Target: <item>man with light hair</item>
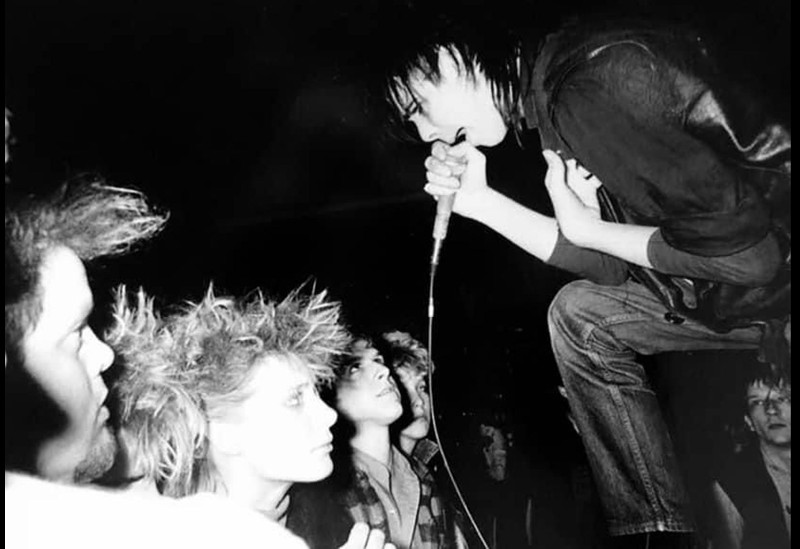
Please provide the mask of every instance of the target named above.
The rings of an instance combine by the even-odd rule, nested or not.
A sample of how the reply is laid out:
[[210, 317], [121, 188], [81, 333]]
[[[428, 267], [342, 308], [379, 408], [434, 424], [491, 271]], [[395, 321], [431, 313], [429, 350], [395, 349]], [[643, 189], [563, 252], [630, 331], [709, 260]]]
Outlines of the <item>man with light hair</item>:
[[6, 210], [5, 221], [6, 257], [12, 254], [15, 261], [6, 263], [6, 285], [15, 288], [14, 299], [5, 305], [5, 348], [8, 365], [6, 376], [6, 467], [69, 483], [85, 483], [97, 478], [112, 466], [116, 450], [115, 438], [107, 425], [109, 412], [104, 404], [108, 391], [101, 375], [112, 364], [114, 356], [110, 348], [97, 337], [88, 322], [94, 303], [84, 264], [95, 259], [122, 254], [159, 232], [166, 221], [166, 215], [154, 211], [140, 192], [111, 186], [97, 178], [77, 181], [62, 186], [51, 196]]
[[383, 334], [376, 344], [386, 357], [387, 365], [398, 380], [404, 394], [404, 415], [400, 418], [399, 445], [406, 455], [413, 455], [426, 464], [438, 453], [438, 448], [434, 442], [427, 438], [431, 425], [431, 406], [428, 382], [429, 368], [433, 367], [429, 362], [428, 353], [424, 346], [407, 332], [395, 330]]

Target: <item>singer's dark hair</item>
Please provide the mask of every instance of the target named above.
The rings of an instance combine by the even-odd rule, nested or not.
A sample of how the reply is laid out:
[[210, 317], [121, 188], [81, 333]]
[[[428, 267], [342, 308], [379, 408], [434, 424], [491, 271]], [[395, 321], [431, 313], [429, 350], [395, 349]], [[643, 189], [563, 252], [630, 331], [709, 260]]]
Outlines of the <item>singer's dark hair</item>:
[[[472, 79], [479, 73], [483, 74], [491, 85], [495, 103], [508, 124], [514, 127], [518, 125], [520, 117], [517, 107], [520, 90], [517, 62], [521, 48], [520, 34], [510, 22], [508, 17], [501, 17], [496, 13], [476, 13], [465, 5], [448, 10], [435, 3], [424, 2], [392, 13], [392, 21], [380, 38], [381, 47], [376, 49], [380, 52], [379, 71], [373, 83], [373, 94], [383, 102], [390, 128], [396, 136], [408, 137], [408, 115], [416, 105], [414, 81], [420, 77], [434, 83], [440, 82], [439, 57], [443, 51], [452, 57], [461, 73]], [[399, 28], [399, 33], [390, 30]]]

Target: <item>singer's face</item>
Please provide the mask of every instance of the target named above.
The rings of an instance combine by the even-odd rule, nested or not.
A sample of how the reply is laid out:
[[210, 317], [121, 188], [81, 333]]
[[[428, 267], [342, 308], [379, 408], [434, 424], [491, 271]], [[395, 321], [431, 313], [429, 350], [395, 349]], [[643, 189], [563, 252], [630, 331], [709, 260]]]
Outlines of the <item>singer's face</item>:
[[473, 145], [491, 147], [501, 143], [507, 132], [507, 127], [494, 101], [490, 85], [480, 70], [476, 70], [474, 78], [469, 76], [448, 51], [441, 50], [439, 56], [439, 66], [440, 78], [438, 82], [434, 82], [419, 74], [413, 77], [411, 86], [413, 93], [400, 97], [397, 106], [407, 119], [414, 124], [421, 139], [426, 142], [433, 142], [439, 140], [453, 144], [459, 131], [463, 131], [467, 141]]
[[364, 341], [359, 341], [354, 346], [354, 354], [359, 359], [349, 366], [342, 378], [338, 381], [336, 399], [338, 411], [354, 423], [357, 429], [363, 422], [389, 426], [402, 415], [401, 397], [397, 386], [379, 352]]

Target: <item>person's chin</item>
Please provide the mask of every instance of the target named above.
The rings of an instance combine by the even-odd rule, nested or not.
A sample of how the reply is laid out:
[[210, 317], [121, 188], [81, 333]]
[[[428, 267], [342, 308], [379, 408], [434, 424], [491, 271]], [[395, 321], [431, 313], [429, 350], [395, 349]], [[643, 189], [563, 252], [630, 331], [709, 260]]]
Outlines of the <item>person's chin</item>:
[[403, 434], [408, 437], [414, 439], [418, 440], [426, 437], [428, 433], [430, 428], [429, 424], [420, 422], [411, 423], [407, 428], [403, 430]]
[[305, 478], [305, 482], [315, 482], [328, 477], [332, 473], [334, 468], [333, 463], [329, 456], [327, 455], [322, 459], [320, 459], [318, 463], [315, 464], [313, 468], [310, 468], [309, 473]]
[[95, 439], [94, 444], [85, 458], [77, 465], [74, 475], [74, 483], [79, 484], [90, 482], [99, 478], [113, 466], [117, 449], [117, 443], [108, 426], [104, 425]]
[[475, 144], [476, 146], [489, 148], [494, 147], [503, 142], [508, 132], [508, 130], [504, 125], [502, 128], [498, 128], [484, 135], [478, 137]]

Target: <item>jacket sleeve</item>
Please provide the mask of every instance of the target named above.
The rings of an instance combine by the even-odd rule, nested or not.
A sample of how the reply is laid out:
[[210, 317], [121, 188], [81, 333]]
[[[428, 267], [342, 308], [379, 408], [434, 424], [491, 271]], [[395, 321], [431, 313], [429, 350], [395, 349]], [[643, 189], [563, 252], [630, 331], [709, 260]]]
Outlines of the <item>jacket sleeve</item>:
[[782, 262], [780, 250], [776, 238], [770, 233], [758, 243], [742, 251], [720, 257], [707, 257], [691, 254], [677, 250], [665, 242], [660, 231], [655, 231], [648, 242], [648, 256], [655, 270], [670, 275], [705, 280], [709, 280], [750, 287], [760, 287], [768, 284], [777, 274]]
[[[697, 122], [701, 117], [695, 112], [704, 102], [698, 98], [709, 97], [707, 84], [684, 75], [643, 46], [633, 44], [614, 45], [598, 54], [566, 79], [552, 105], [552, 120], [565, 142], [580, 162], [596, 175], [639, 224], [659, 227], [666, 242], [677, 250], [702, 256], [723, 256], [741, 251], [762, 240], [770, 229], [770, 213], [758, 189], [749, 179], [734, 151], [746, 149], [749, 145], [720, 143], [718, 138], [732, 139], [732, 129], [697, 131]], [[713, 126], [713, 117], [706, 105], [704, 123]]]

